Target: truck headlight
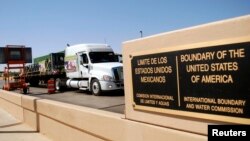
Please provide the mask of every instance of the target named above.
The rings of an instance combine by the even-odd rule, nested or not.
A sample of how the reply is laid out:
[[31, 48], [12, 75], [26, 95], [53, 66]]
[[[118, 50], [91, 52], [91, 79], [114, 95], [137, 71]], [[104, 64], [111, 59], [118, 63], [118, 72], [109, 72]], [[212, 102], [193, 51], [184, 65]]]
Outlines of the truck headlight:
[[103, 80], [106, 81], [113, 81], [113, 78], [111, 76], [107, 75], [103, 75]]

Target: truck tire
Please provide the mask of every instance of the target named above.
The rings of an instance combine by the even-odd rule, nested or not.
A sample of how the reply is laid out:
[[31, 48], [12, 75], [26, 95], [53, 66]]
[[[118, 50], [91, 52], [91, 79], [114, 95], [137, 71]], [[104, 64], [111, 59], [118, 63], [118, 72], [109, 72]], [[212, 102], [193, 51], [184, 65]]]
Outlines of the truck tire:
[[27, 88], [23, 88], [23, 94], [27, 94], [28, 90]]
[[101, 95], [101, 88], [99, 80], [95, 79], [94, 78], [91, 82], [91, 91], [93, 95], [97, 96]]

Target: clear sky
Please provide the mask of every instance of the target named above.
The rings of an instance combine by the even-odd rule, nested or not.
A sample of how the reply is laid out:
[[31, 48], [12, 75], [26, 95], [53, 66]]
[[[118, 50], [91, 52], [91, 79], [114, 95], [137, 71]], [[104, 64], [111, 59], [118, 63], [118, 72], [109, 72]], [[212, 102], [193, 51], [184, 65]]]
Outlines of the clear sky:
[[88, 43], [107, 43], [111, 45], [115, 52], [121, 53], [122, 42], [133, 39], [140, 38], [140, 31], [143, 30], [143, 37], [183, 28], [211, 22], [226, 19], [250, 14], [250, 0], [0, 0], [0, 46], [3, 47], [8, 44], [32, 46], [33, 57], [36, 57], [48, 54], [48, 53], [61, 51], [65, 48], [67, 43], [71, 44]]

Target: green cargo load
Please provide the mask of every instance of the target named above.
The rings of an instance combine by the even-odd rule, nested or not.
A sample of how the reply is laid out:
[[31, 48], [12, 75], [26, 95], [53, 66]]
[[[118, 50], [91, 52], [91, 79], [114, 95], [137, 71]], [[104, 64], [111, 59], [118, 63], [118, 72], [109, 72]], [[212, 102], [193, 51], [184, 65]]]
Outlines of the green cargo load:
[[57, 72], [64, 72], [64, 51], [60, 51], [62, 52], [52, 53], [50, 53], [50, 54], [35, 58], [34, 59], [34, 64], [27, 66], [26, 69], [28, 73], [39, 72], [39, 74], [51, 74]]

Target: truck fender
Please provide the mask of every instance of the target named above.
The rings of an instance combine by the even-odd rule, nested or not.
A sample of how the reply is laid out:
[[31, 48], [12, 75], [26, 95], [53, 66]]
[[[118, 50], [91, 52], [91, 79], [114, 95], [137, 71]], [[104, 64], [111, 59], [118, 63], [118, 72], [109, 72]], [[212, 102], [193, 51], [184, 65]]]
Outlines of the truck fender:
[[91, 76], [88, 81], [89, 87], [90, 92], [92, 90], [91, 87], [91, 81], [95, 79], [99, 80], [101, 79], [97, 79], [99, 78], [95, 76]]

